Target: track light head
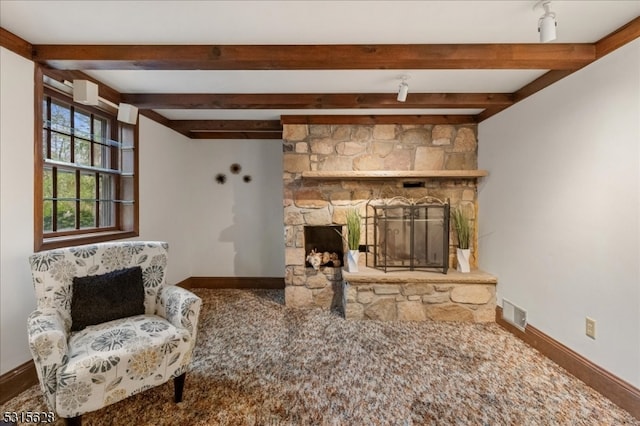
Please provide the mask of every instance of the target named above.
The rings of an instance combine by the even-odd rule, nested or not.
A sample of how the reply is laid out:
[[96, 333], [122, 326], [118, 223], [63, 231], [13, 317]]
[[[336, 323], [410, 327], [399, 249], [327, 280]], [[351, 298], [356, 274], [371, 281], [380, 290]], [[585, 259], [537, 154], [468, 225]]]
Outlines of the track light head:
[[550, 10], [551, 0], [539, 0], [534, 7], [535, 8], [542, 7], [544, 10], [544, 14], [539, 18], [538, 25], [538, 31], [540, 35], [540, 42], [543, 43], [549, 42], [555, 40], [557, 37], [556, 26], [557, 28], [556, 14]]
[[397, 101], [401, 102], [405, 102], [408, 94], [409, 87], [407, 82], [405, 81], [409, 78], [406, 76], [402, 76], [401, 78], [402, 80], [398, 88]]

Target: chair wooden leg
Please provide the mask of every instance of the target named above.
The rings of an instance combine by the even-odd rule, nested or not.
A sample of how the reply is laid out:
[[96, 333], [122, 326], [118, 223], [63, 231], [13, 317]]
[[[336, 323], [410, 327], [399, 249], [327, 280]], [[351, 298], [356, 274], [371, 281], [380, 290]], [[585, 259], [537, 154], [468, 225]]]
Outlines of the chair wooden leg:
[[183, 374], [174, 378], [174, 400], [177, 404], [178, 403], [182, 401], [183, 390], [186, 376], [186, 373], [183, 373]]
[[82, 422], [82, 416], [76, 416], [78, 417], [68, 418], [66, 420], [66, 425], [69, 426], [81, 426]]

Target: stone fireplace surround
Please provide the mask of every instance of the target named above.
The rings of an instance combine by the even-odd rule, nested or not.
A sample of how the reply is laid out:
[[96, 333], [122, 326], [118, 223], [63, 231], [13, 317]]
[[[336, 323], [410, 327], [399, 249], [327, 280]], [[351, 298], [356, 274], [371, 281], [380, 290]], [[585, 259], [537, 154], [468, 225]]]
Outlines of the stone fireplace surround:
[[[285, 302], [287, 306], [302, 307], [339, 308], [347, 318], [398, 319], [416, 320], [431, 319], [474, 321], [492, 321], [495, 310], [495, 277], [481, 272], [464, 277], [454, 271], [433, 282], [433, 275], [444, 275], [440, 272], [413, 272], [409, 278], [398, 272], [368, 274], [363, 261], [361, 274], [342, 274], [342, 268], [325, 267], [315, 270], [305, 264], [304, 226], [345, 225], [346, 211], [356, 207], [364, 217], [366, 204], [369, 199], [399, 196], [416, 199], [428, 196], [450, 201], [452, 208], [460, 206], [474, 218], [477, 210], [477, 183], [475, 178], [414, 178], [394, 177], [394, 172], [472, 170], [477, 169], [477, 124], [447, 125], [330, 125], [285, 123], [283, 131], [283, 158], [285, 257]], [[311, 175], [315, 172], [385, 172], [385, 179], [352, 178], [330, 179]], [[453, 231], [450, 236], [449, 267], [454, 270], [456, 239]], [[477, 231], [473, 238], [471, 265], [477, 268]], [[421, 183], [406, 189], [402, 184], [407, 181]], [[361, 244], [366, 240], [363, 232]]]

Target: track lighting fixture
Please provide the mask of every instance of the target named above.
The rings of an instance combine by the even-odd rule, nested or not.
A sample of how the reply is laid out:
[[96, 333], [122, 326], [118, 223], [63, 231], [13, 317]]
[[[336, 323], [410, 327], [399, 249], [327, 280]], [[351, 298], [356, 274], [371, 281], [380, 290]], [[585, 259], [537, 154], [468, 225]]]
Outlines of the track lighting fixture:
[[397, 101], [401, 102], [405, 102], [408, 94], [409, 87], [406, 81], [409, 77], [407, 76], [402, 76], [401, 79], [402, 80], [398, 88]]
[[538, 29], [540, 37], [540, 42], [543, 43], [549, 42], [555, 40], [557, 37], [556, 29], [557, 25], [556, 18], [556, 14], [550, 10], [551, 0], [540, 0], [535, 4], [534, 9], [541, 7], [544, 9], [544, 14], [540, 18], [538, 22]]

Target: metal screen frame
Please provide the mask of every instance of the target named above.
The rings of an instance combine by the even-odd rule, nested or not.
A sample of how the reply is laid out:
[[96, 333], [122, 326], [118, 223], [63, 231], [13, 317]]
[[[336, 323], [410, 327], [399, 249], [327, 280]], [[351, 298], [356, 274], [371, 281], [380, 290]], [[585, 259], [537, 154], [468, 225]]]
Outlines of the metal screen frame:
[[[430, 270], [441, 270], [443, 274], [447, 274], [449, 265], [449, 219], [450, 205], [449, 200], [443, 201], [433, 197], [425, 197], [415, 200], [402, 197], [395, 197], [385, 200], [377, 199], [367, 201], [365, 222], [366, 262], [367, 266], [387, 272], [391, 270], [399, 271]], [[429, 222], [442, 222], [442, 261], [419, 263], [416, 257], [416, 221], [426, 223], [424, 234], [424, 244], [423, 251], [427, 260], [429, 256]], [[401, 222], [402, 227], [408, 227], [409, 236], [408, 259], [400, 264], [390, 264], [389, 257], [389, 244], [387, 238], [389, 234], [389, 223], [391, 219]], [[442, 210], [442, 218], [430, 219], [429, 211], [434, 210]], [[401, 215], [390, 214], [393, 210], [401, 210]], [[369, 241], [372, 236], [373, 241]]]

